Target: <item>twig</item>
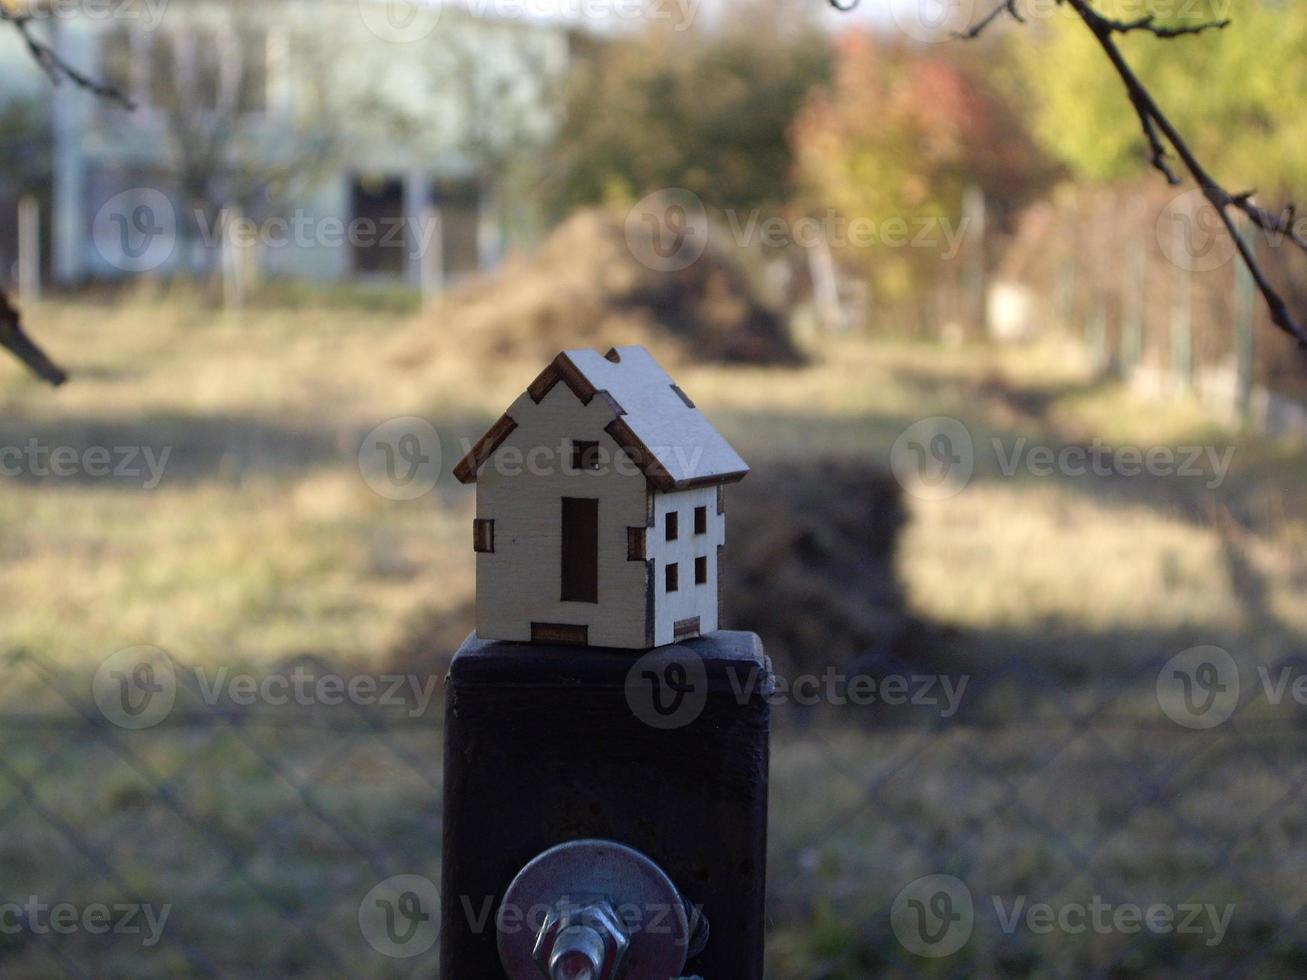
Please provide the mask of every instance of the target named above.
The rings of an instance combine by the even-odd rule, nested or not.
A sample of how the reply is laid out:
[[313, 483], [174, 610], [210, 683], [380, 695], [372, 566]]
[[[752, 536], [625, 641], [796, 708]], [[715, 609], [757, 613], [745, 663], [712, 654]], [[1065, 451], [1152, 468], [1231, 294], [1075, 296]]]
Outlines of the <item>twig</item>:
[[964, 40], [972, 40], [978, 37], [995, 21], [1005, 13], [1019, 23], [1025, 22], [1018, 6], [1018, 0], [1000, 0], [997, 6], [988, 14], [965, 31], [953, 32], [956, 38]]

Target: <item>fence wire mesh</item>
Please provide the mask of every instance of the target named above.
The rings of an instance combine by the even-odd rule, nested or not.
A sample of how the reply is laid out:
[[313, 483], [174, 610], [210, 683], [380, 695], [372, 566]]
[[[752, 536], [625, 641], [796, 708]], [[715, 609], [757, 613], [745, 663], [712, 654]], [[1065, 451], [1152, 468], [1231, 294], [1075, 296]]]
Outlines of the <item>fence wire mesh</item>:
[[[886, 656], [869, 655], [850, 672], [782, 678], [775, 704], [770, 871], [770, 974], [777, 977], [986, 976], [1294, 976], [1306, 965], [1303, 726], [1291, 711], [1306, 683], [1298, 661], [1257, 667], [1213, 647], [1197, 647], [1104, 675], [1066, 676], [1017, 655], [972, 673], [929, 674]], [[29, 652], [11, 655], [4, 668], [23, 705], [5, 712], [0, 772], [0, 973], [7, 977], [433, 976], [437, 957], [441, 808], [441, 697], [431, 677], [378, 677], [307, 658], [269, 678], [197, 669], [148, 647], [112, 657], [93, 678], [70, 673]]]

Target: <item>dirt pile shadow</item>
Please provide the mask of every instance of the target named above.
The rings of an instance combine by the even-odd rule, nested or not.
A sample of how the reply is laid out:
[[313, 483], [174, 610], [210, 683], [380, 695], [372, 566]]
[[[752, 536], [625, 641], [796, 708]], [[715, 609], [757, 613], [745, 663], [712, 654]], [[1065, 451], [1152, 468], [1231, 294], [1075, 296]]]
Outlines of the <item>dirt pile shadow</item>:
[[[770, 461], [757, 467], [742, 483], [727, 489], [728, 530], [724, 567], [724, 627], [758, 632], [777, 671], [791, 678], [799, 674], [822, 674], [830, 668], [872, 675], [941, 668], [946, 634], [909, 614], [895, 568], [895, 553], [906, 518], [900, 499], [901, 488], [891, 476], [871, 465], [845, 460]], [[390, 662], [443, 672], [450, 656], [474, 625], [474, 608], [469, 602], [450, 609], [416, 609], [388, 654]]]
[[759, 466], [727, 496], [728, 529], [724, 581], [724, 626], [758, 632], [779, 674], [820, 674], [828, 668], [873, 673], [940, 667], [942, 632], [910, 615], [895, 567], [895, 554], [906, 516], [900, 500], [901, 488], [891, 475], [869, 464], [835, 459], [804, 460], [796, 463], [772, 462]]

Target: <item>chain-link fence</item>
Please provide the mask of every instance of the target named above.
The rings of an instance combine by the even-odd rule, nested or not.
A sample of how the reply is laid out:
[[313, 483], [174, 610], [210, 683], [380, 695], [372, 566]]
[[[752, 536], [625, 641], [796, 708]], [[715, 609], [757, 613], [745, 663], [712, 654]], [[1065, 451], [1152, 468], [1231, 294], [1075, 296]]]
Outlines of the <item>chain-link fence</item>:
[[[975, 669], [931, 673], [881, 654], [819, 672], [778, 677], [772, 774], [769, 973], [775, 977], [970, 976], [1288, 976], [1301, 972], [1304, 956], [1303, 724], [1307, 660], [1260, 664], [1201, 646], [1120, 666], [1093, 662], [1090, 648], [1079, 671], [1014, 653]], [[189, 665], [150, 646], [117, 652], [90, 678], [22, 652], [7, 659], [4, 674], [22, 701], [4, 712], [5, 750], [0, 756], [0, 968], [4, 976], [433, 976], [438, 944], [442, 741], [440, 676], [371, 674], [307, 657], [257, 674]]]
[[[1218, 214], [1197, 189], [1181, 190], [1153, 184], [1066, 191], [1026, 212], [1000, 269], [998, 290], [991, 294], [991, 324], [1000, 332], [1023, 333], [1056, 323], [1082, 340], [1103, 366], [1159, 393], [1196, 394], [1223, 415], [1270, 433], [1307, 434], [1307, 390], [1302, 383], [1304, 359], [1291, 340], [1271, 323], [1270, 315]], [[1304, 262], [1287, 235], [1261, 231], [1244, 220], [1240, 228], [1246, 245], [1293, 309], [1302, 308]], [[1029, 292], [1013, 291], [1015, 283]]]

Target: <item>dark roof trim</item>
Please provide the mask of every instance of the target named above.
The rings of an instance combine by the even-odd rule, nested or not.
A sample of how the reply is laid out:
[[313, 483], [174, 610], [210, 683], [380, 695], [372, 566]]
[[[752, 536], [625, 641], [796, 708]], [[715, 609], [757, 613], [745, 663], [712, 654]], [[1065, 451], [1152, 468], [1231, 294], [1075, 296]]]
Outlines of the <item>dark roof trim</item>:
[[540, 403], [559, 381], [565, 382], [583, 403], [587, 406], [596, 393], [596, 389], [576, 367], [564, 352], [559, 354], [537, 377], [527, 388], [527, 392], [535, 403]]
[[463, 484], [476, 482], [477, 473], [483, 463], [494, 453], [513, 430], [517, 427], [517, 423], [505, 413], [482, 437], [454, 468], [454, 476]]

